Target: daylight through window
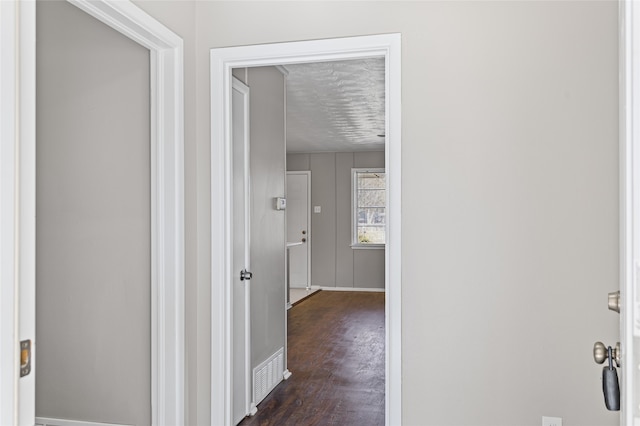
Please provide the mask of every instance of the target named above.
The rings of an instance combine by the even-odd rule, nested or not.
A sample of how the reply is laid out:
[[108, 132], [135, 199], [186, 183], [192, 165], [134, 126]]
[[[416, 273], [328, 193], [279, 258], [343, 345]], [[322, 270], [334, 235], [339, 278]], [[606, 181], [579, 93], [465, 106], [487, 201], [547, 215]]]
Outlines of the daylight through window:
[[353, 222], [352, 244], [354, 247], [377, 246], [383, 246], [385, 243], [386, 215], [386, 180], [385, 169], [369, 169], [353, 168], [352, 173], [353, 215], [352, 224]]

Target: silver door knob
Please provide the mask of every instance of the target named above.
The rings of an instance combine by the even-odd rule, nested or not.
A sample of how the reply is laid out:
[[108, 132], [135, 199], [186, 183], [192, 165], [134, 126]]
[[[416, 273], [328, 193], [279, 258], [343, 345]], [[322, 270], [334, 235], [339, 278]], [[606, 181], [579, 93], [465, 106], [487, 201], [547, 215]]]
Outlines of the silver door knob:
[[[608, 350], [604, 343], [600, 342], [595, 342], [593, 349], [593, 355], [594, 359], [597, 364], [603, 364], [608, 358]], [[615, 348], [612, 349], [612, 356], [617, 366], [620, 367], [621, 365], [621, 349], [620, 342], [617, 342]]]
[[620, 291], [618, 291], [614, 292], [608, 293], [608, 309], [616, 312], [620, 313]]

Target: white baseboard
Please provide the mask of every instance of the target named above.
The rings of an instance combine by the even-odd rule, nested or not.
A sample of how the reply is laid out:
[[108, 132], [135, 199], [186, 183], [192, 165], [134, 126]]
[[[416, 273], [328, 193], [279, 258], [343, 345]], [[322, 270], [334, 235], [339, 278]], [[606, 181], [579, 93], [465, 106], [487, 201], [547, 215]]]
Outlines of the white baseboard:
[[39, 417], [35, 417], [35, 425], [38, 426], [129, 426], [131, 425], [118, 424], [82, 421], [51, 418]]
[[345, 287], [332, 287], [316, 286], [312, 286], [312, 288], [318, 288], [324, 291], [340, 291], [363, 292], [385, 292], [385, 288], [367, 288]]
[[312, 290], [321, 289], [321, 287], [316, 285], [311, 285], [311, 286], [307, 288], [308, 287], [290, 287], [291, 290]]
[[258, 411], [257, 407], [255, 403], [251, 403], [250, 408], [249, 416], [253, 417]]

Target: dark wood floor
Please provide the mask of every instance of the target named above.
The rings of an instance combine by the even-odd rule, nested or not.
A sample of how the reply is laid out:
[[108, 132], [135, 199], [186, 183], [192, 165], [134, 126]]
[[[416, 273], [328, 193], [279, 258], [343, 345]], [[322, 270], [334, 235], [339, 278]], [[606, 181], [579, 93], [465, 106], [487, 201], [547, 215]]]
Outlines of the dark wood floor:
[[364, 425], [368, 426], [383, 425], [385, 417], [385, 324], [384, 293], [348, 292], [321, 291], [298, 304], [288, 311], [288, 368], [293, 374], [289, 379], [281, 383], [258, 405], [258, 413], [253, 417], [247, 418], [239, 425]]

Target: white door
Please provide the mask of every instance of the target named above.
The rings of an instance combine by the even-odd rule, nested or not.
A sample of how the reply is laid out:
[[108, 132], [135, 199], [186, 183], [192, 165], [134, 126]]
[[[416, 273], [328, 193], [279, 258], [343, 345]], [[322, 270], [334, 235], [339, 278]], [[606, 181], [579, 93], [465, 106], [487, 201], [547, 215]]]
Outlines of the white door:
[[311, 286], [310, 277], [310, 194], [311, 171], [302, 171], [300, 172], [287, 172], [287, 243], [295, 243], [302, 242], [302, 245], [291, 246], [289, 249], [289, 286], [292, 288], [307, 288]]
[[249, 353], [250, 338], [249, 303], [249, 292], [250, 280], [241, 278], [241, 271], [249, 270], [249, 164], [249, 88], [234, 77], [233, 82], [232, 98], [233, 178], [234, 186], [232, 195], [233, 201], [232, 207], [233, 227], [233, 290], [232, 294], [233, 310], [232, 331], [233, 337], [232, 368], [233, 372], [232, 381], [233, 402], [232, 407], [232, 416], [234, 424], [238, 424], [249, 412], [250, 394]]

